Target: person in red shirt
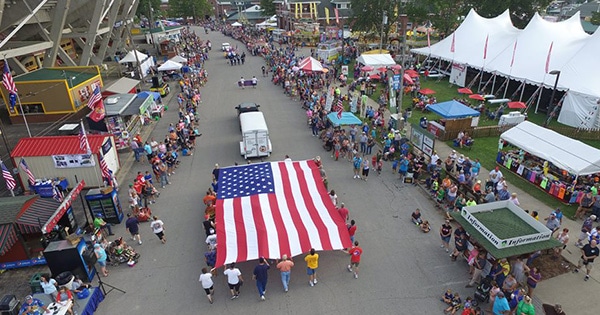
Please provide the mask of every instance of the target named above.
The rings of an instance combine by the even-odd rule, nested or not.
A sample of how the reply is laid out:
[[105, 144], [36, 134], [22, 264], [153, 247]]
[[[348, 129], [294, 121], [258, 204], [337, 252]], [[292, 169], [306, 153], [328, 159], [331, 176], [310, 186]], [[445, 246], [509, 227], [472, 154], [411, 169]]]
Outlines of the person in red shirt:
[[359, 269], [359, 265], [361, 257], [363, 251], [361, 247], [359, 247], [359, 243], [358, 241], [354, 241], [354, 246], [347, 251], [343, 251], [350, 255], [350, 263], [347, 267], [348, 271], [351, 272], [353, 271], [353, 265], [354, 267], [354, 278], [358, 280]]
[[349, 215], [349, 210], [345, 207], [344, 203], [341, 203], [341, 205], [339, 209], [338, 208], [338, 212], [344, 221], [345, 222], [347, 222]]
[[348, 227], [348, 231], [350, 236], [351, 241], [354, 242], [354, 236], [356, 232], [357, 228], [357, 226], [355, 224], [355, 220], [351, 220], [347, 227]]

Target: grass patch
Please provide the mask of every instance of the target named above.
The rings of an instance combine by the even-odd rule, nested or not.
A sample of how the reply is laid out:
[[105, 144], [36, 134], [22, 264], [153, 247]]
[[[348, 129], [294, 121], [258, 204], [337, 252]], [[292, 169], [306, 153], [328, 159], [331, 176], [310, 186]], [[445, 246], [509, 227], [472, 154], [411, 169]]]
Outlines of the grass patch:
[[491, 211], [479, 212], [471, 214], [476, 218], [486, 227], [500, 239], [506, 239], [521, 236], [535, 234], [539, 232], [520, 218], [508, 208], [501, 208]]

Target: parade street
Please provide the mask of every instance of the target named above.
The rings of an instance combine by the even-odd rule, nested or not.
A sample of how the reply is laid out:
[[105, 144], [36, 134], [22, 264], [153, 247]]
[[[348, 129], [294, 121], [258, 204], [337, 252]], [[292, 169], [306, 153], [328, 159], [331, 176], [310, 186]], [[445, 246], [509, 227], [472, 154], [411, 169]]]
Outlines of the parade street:
[[[148, 222], [140, 224], [143, 245], [130, 243], [141, 255], [139, 263], [131, 268], [124, 265], [109, 268], [110, 273], [104, 282], [127, 292], [111, 291], [99, 306], [97, 314], [272, 314], [276, 312], [282, 314], [439, 314], [445, 307], [439, 298], [447, 288], [460, 292], [462, 297], [473, 296], [474, 289], [463, 288], [468, 281], [468, 267], [464, 259], [453, 263], [440, 245], [438, 231], [443, 219], [421, 188], [401, 183], [386, 163], [380, 176], [373, 172], [368, 182], [352, 178], [352, 164], [344, 160], [334, 161], [318, 139], [312, 136], [300, 103], [284, 95], [280, 86], [276, 87], [261, 74], [262, 58], [252, 56], [247, 52], [245, 65], [229, 66], [219, 48], [224, 41], [245, 51], [241, 43], [218, 32], [210, 32], [207, 36], [199, 26], [196, 31], [202, 38], [211, 40], [213, 48], [205, 65], [209, 78], [207, 85], [201, 89], [203, 103], [199, 107], [201, 137], [197, 138], [193, 156], [180, 157], [181, 163], [170, 178], [171, 185], [161, 190], [160, 198], [151, 207], [154, 214], [164, 221], [167, 243], [163, 245], [153, 234]], [[212, 180], [211, 172], [216, 163], [225, 166], [245, 162], [239, 154], [240, 131], [235, 106], [242, 102], [258, 102], [269, 127], [273, 150], [270, 161], [283, 160], [287, 154], [294, 160], [303, 160], [321, 156], [329, 181], [329, 189], [335, 189], [340, 202], [344, 202], [358, 227], [356, 237], [364, 251], [360, 266], [360, 276], [357, 280], [346, 270], [350, 256], [340, 251], [319, 253], [318, 284], [309, 286], [304, 255], [294, 257], [289, 293], [284, 292], [278, 271], [273, 265], [270, 271], [265, 302], [260, 300], [251, 273], [258, 261], [241, 262], [237, 265], [245, 281], [239, 299], [231, 300], [224, 269], [219, 267], [215, 283], [214, 304], [209, 304], [198, 278], [204, 266], [205, 234], [202, 225], [204, 210], [202, 199]], [[178, 121], [176, 96], [169, 95], [169, 109], [151, 134], [158, 141], [163, 140], [169, 125]], [[151, 170], [143, 158], [139, 163], [134, 163], [121, 183], [121, 203], [127, 208], [127, 186], [139, 171]], [[426, 235], [410, 222], [410, 214], [416, 208], [421, 208], [424, 219], [431, 221], [432, 231]], [[256, 76], [259, 80], [257, 88], [240, 89], [236, 82], [243, 76], [246, 80]], [[114, 228], [117, 235], [129, 239], [123, 223]], [[177, 93], [179, 89], [175, 82], [171, 82], [172, 93]]]

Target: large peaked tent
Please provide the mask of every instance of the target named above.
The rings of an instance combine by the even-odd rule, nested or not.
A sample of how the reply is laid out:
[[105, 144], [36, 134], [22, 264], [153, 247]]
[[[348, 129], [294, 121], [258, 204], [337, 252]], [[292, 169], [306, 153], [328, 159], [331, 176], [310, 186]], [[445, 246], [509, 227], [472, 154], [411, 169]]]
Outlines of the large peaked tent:
[[600, 150], [590, 146], [582, 142], [575, 140], [543, 127], [539, 126], [528, 121], [524, 121], [516, 126], [501, 134], [500, 138], [516, 146], [533, 155], [548, 161], [560, 168], [566, 170], [570, 173], [579, 176], [592, 174], [600, 172]]
[[[563, 22], [548, 22], [536, 13], [524, 30], [517, 30], [511, 24], [508, 11], [494, 18], [489, 19], [483, 18], [471, 10], [461, 25], [450, 36], [431, 46], [410, 50], [415, 53], [469, 66], [522, 82], [552, 88], [557, 76], [547, 74], [554, 69], [561, 72], [557, 88], [567, 92], [558, 119], [562, 123], [579, 128], [600, 128], [600, 77], [592, 70], [600, 68], [600, 60], [597, 56], [600, 49], [600, 28], [591, 36], [586, 34], [581, 25], [579, 12]], [[484, 60], [484, 50], [487, 56]]]

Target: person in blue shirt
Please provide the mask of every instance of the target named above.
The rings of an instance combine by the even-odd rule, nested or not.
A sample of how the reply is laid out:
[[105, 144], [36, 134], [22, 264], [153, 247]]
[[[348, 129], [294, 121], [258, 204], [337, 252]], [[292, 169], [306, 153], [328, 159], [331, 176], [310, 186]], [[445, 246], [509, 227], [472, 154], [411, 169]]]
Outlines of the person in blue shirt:
[[506, 315], [510, 314], [510, 309], [509, 304], [503, 292], [501, 290], [497, 295], [494, 301], [493, 308], [493, 315]]
[[265, 301], [265, 294], [268, 277], [268, 269], [270, 269], [270, 266], [266, 260], [262, 257], [259, 258], [259, 263], [254, 269], [253, 274], [253, 278], [256, 282], [257, 287], [261, 300]]
[[26, 315], [41, 315], [49, 311], [42, 301], [38, 299], [34, 298], [30, 295], [29, 295], [25, 297], [25, 300], [21, 307], [19, 314]]

